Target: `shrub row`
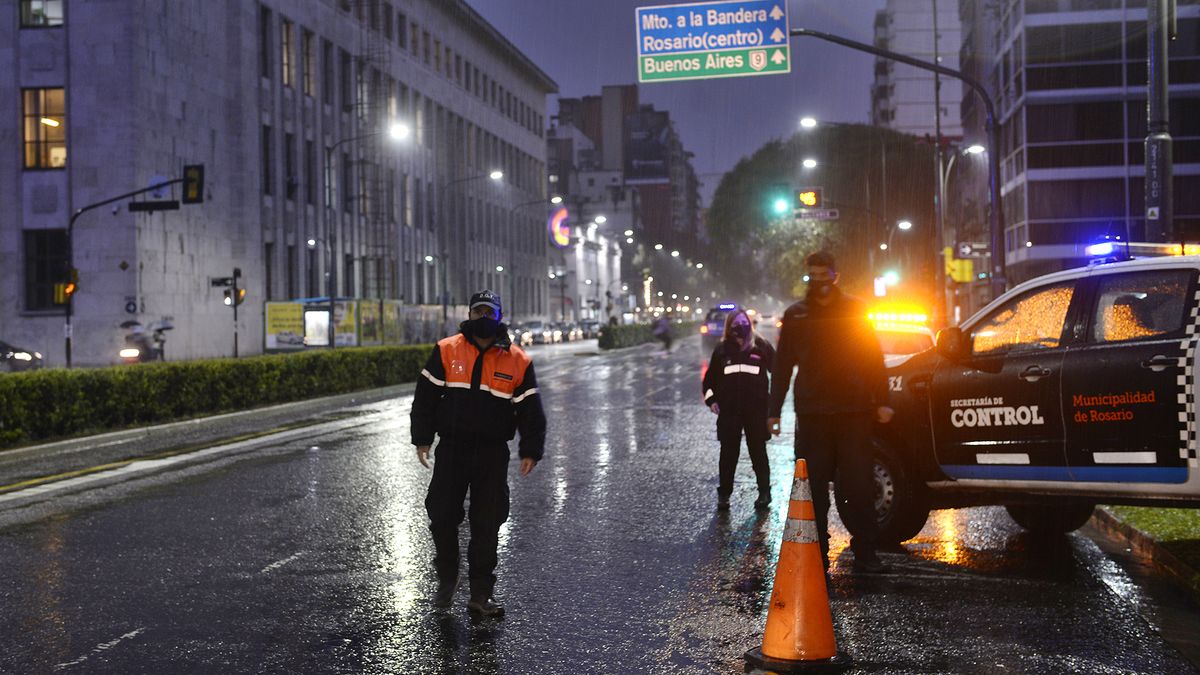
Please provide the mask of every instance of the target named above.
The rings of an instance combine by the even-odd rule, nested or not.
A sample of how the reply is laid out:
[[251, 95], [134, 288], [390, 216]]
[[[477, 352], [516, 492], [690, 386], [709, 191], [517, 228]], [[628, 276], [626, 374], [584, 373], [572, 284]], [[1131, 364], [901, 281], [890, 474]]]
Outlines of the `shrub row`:
[[134, 366], [77, 370], [51, 369], [0, 376], [0, 448], [44, 439], [158, 423], [415, 381], [432, 347], [427, 345], [329, 350], [243, 358], [143, 364]]
[[[605, 325], [601, 327], [597, 345], [602, 349], [613, 349], [633, 346], [657, 340], [653, 332], [653, 325], [646, 323], [623, 325]], [[671, 323], [671, 331], [673, 339], [677, 340], [694, 334], [699, 323], [693, 322]]]

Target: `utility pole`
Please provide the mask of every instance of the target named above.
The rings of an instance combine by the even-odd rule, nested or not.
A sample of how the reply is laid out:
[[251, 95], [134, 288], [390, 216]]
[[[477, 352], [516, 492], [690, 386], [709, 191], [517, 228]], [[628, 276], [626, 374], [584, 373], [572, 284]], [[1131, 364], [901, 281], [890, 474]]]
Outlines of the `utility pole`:
[[1168, 43], [1176, 36], [1176, 23], [1175, 0], [1147, 0], [1147, 96], [1148, 134], [1145, 141], [1145, 225], [1146, 239], [1153, 242], [1175, 241], [1181, 239], [1173, 226], [1173, 188], [1172, 139], [1169, 132]]

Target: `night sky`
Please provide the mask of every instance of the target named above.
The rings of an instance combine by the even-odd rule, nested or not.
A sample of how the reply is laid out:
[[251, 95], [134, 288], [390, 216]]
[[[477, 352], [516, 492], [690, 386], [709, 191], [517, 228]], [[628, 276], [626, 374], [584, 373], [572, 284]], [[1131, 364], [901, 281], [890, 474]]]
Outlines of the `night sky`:
[[[641, 100], [671, 113], [686, 149], [695, 153], [694, 166], [704, 185], [702, 195], [706, 206], [722, 174], [770, 139], [787, 137], [796, 130], [799, 118], [806, 115], [833, 121], [866, 122], [869, 118], [873, 56], [809, 38], [792, 39], [793, 73], [786, 75], [733, 78], [684, 83], [648, 83], [641, 86]], [[559, 84], [561, 97], [574, 97], [599, 94], [602, 85], [636, 83], [635, 7], [678, 3], [656, 0], [466, 0]], [[813, 28], [868, 43], [872, 41], [874, 13], [883, 7], [884, 0], [787, 0], [791, 27]], [[557, 112], [557, 103], [549, 100], [548, 115]]]

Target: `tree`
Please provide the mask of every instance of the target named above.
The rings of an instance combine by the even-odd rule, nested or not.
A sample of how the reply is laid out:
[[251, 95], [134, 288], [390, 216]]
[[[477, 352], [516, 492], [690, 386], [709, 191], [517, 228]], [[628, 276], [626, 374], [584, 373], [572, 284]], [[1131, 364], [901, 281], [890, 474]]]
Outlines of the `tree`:
[[[933, 146], [923, 139], [882, 128], [855, 124], [826, 126], [767, 143], [748, 158], [744, 158], [720, 181], [706, 218], [708, 233], [714, 249], [710, 257], [714, 274], [730, 292], [742, 296], [765, 291], [784, 299], [802, 294], [803, 260], [808, 253], [825, 247], [837, 256], [843, 285], [855, 294], [869, 294], [871, 283], [884, 262], [899, 264], [913, 274], [901, 274], [905, 279], [930, 269], [934, 258], [934, 197], [936, 174]], [[824, 208], [839, 210], [838, 220], [817, 220], [777, 213], [777, 198], [781, 189], [790, 194], [803, 187], [823, 187]], [[892, 236], [893, 250], [885, 253], [878, 246], [888, 238], [888, 228], [904, 218], [916, 224], [913, 230]], [[807, 169], [801, 164], [806, 157], [817, 160], [816, 168]], [[932, 287], [933, 278], [921, 281]]]

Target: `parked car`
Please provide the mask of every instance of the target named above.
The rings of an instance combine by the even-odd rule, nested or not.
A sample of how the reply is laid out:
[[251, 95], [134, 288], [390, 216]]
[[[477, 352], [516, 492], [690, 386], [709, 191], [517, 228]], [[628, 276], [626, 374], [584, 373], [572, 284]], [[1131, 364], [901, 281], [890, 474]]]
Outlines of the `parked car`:
[[39, 369], [43, 367], [43, 358], [41, 353], [35, 351], [22, 348], [0, 341], [0, 370], [11, 372], [18, 372]]
[[530, 332], [531, 344], [548, 344], [553, 342], [552, 336], [552, 332], [547, 324], [539, 320], [534, 320], [526, 323], [525, 328]]
[[513, 324], [509, 326], [509, 337], [513, 344], [524, 347], [533, 344], [533, 332], [526, 324]]
[[1194, 290], [1200, 280], [1200, 256], [1173, 256], [1093, 265], [1038, 277], [1011, 289], [961, 325], [939, 331], [934, 349], [917, 353], [887, 371], [893, 420], [875, 427], [874, 446], [878, 517], [884, 543], [908, 540], [923, 528], [930, 509], [1003, 504], [1016, 524], [1035, 533], [1069, 533], [1088, 521], [1097, 503], [1120, 503], [1149, 506], [1200, 507], [1200, 473], [1195, 382], [1200, 374], [1196, 356], [1200, 303]]

